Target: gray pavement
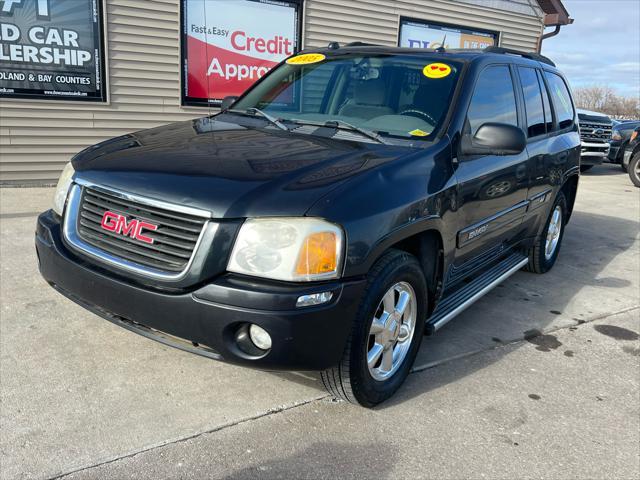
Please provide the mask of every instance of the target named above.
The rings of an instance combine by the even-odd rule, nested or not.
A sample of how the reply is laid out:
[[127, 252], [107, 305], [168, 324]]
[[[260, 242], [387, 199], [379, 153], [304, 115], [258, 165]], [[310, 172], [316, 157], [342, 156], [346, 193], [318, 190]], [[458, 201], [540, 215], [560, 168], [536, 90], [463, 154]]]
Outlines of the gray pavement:
[[545, 276], [518, 273], [434, 336], [425, 338], [412, 376], [394, 399], [372, 411], [328, 399], [316, 375], [266, 373], [225, 365], [165, 347], [121, 329], [82, 310], [50, 289], [38, 275], [33, 247], [35, 212], [49, 207], [52, 189], [0, 189], [0, 432], [0, 478], [50, 478], [70, 473], [70, 478], [440, 478], [640, 478], [640, 219], [640, 192], [616, 166], [605, 165], [582, 177], [576, 209], [555, 269]]

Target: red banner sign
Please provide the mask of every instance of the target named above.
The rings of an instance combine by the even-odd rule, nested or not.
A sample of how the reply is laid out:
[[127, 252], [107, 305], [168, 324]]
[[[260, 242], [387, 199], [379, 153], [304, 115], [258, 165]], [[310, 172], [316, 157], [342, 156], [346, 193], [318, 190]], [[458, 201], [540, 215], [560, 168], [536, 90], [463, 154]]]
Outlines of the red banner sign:
[[186, 0], [184, 15], [183, 60], [184, 64], [183, 81], [183, 104], [204, 105], [218, 101], [227, 96], [239, 95], [281, 61], [296, 52], [298, 41], [298, 3], [243, 0]]

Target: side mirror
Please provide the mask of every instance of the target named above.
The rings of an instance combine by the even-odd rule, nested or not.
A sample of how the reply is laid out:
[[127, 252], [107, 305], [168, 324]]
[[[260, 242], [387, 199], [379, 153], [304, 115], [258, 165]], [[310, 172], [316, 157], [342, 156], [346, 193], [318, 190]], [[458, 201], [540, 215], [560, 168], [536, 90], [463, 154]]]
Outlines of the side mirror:
[[235, 102], [239, 97], [237, 96], [227, 96], [223, 98], [221, 105], [221, 110], [224, 111], [230, 108]]
[[496, 155], [501, 156], [512, 155], [516, 155], [524, 151], [526, 144], [526, 136], [522, 129], [516, 126], [498, 123], [484, 123], [477, 131], [473, 138], [469, 135], [463, 136], [461, 144], [461, 152], [466, 155]]

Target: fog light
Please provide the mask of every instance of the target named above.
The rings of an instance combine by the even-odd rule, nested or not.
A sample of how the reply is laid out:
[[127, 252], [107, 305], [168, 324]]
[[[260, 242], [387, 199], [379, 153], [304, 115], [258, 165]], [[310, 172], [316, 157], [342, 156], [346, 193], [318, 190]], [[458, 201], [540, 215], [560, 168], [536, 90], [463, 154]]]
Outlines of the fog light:
[[296, 305], [297, 307], [301, 307], [317, 305], [325, 303], [331, 300], [333, 296], [333, 292], [323, 292], [314, 294], [300, 296], [297, 300]]
[[272, 341], [270, 336], [264, 329], [257, 325], [251, 324], [249, 331], [251, 341], [259, 348], [262, 350], [269, 350], [272, 345]]

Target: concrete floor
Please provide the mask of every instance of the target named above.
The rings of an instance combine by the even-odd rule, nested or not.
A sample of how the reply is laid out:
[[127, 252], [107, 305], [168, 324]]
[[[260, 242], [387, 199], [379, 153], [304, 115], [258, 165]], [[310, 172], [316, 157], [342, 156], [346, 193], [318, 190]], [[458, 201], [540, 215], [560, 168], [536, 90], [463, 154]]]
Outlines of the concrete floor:
[[[327, 398], [316, 375], [264, 373], [226, 365], [165, 347], [121, 329], [81, 309], [50, 289], [38, 275], [32, 239], [36, 212], [49, 208], [52, 189], [0, 189], [0, 367], [1, 403], [0, 478], [49, 478], [69, 474], [71, 478], [411, 478], [640, 478], [640, 192], [616, 166], [604, 165], [583, 176], [575, 211], [556, 268], [545, 276], [518, 273], [434, 336], [425, 338], [414, 370], [407, 383], [390, 402], [370, 411]], [[535, 329], [544, 334], [531, 338]]]

